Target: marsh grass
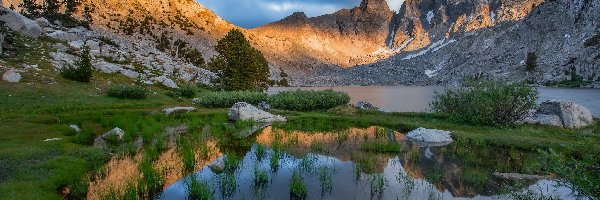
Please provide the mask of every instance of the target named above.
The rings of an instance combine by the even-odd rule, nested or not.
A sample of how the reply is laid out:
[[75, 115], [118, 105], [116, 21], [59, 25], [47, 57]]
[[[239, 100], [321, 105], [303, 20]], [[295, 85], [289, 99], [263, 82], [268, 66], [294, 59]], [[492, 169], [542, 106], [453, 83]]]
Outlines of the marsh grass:
[[303, 182], [303, 180], [299, 172], [295, 171], [294, 171], [291, 178], [290, 183], [290, 199], [299, 200], [306, 199], [307, 197], [307, 190], [306, 186]]
[[329, 193], [330, 195], [332, 191], [334, 183], [333, 182], [333, 177], [335, 173], [335, 170], [326, 166], [319, 168], [319, 173], [318, 177], [320, 182], [321, 192], [322, 195]]
[[244, 102], [256, 105], [262, 101], [267, 101], [267, 94], [262, 92], [244, 91], [220, 91], [218, 92], [209, 92], [204, 94], [199, 97], [199, 101], [195, 102], [201, 105], [206, 107], [221, 108], [228, 108], [236, 103], [240, 102]]
[[187, 185], [188, 199], [193, 200], [210, 200], [214, 199], [213, 192], [208, 184], [199, 180], [197, 177], [193, 176], [194, 177], [189, 178], [187, 182]]
[[288, 91], [280, 92], [269, 97], [268, 100], [269, 103], [273, 108], [285, 110], [303, 111], [316, 110], [326, 110], [338, 106], [348, 104], [350, 100], [350, 98], [346, 93], [333, 91], [333, 90], [316, 91], [308, 90], [298, 90], [294, 91]]
[[382, 197], [386, 187], [389, 185], [388, 182], [382, 174], [377, 174], [371, 177], [370, 184], [371, 197], [375, 197], [380, 198]]

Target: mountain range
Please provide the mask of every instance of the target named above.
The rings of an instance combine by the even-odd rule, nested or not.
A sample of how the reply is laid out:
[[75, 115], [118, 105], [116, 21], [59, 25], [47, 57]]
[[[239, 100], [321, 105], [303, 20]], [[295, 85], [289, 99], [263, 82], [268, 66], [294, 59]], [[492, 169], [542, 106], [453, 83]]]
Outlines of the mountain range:
[[[545, 84], [578, 78], [590, 81], [592, 86], [599, 86], [600, 59], [599, 44], [593, 39], [600, 37], [600, 1], [590, 0], [406, 0], [398, 12], [391, 11], [385, 0], [364, 0], [356, 7], [316, 17], [308, 17], [302, 12], [295, 13], [281, 20], [252, 29], [243, 29], [228, 22], [194, 0], [82, 0], [82, 4], [92, 6], [93, 31], [126, 40], [136, 45], [147, 42], [150, 47], [165, 37], [182, 40], [200, 51], [206, 60], [217, 53], [213, 49], [217, 40], [234, 28], [242, 30], [253, 46], [261, 51], [269, 62], [272, 79], [281, 79], [281, 69], [287, 73], [292, 85], [434, 85], [453, 84], [467, 77], [519, 80], [537, 84]], [[531, 53], [537, 57], [535, 69], [527, 68], [527, 58]], [[4, 6], [18, 5], [21, 0], [4, 0]]]

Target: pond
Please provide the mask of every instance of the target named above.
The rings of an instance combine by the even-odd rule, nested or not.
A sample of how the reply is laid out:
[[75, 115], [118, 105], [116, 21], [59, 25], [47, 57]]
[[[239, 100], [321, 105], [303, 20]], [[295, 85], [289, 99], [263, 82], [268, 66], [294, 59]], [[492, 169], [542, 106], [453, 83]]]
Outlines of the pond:
[[[380, 108], [396, 112], [425, 112], [429, 111], [429, 104], [432, 100], [436, 91], [442, 91], [444, 87], [420, 86], [349, 86], [347, 87], [276, 87], [269, 88], [268, 93], [272, 94], [282, 91], [301, 89], [306, 90], [312, 89], [317, 90], [331, 89], [348, 93], [351, 98], [351, 102], [355, 103], [359, 101], [365, 100]], [[538, 103], [546, 100], [553, 99], [566, 100], [573, 101], [588, 108], [595, 117], [600, 117], [600, 89], [552, 88], [538, 88], [540, 95]]]
[[156, 199], [188, 199], [190, 186], [193, 182], [206, 188], [205, 192], [217, 199], [289, 199], [294, 196], [303, 197], [307, 199], [444, 199], [463, 198], [486, 199], [518, 199], [527, 198], [590, 199], [577, 191], [568, 183], [550, 176], [538, 176], [534, 178], [522, 180], [502, 179], [493, 172], [510, 173], [523, 173], [541, 165], [539, 155], [523, 151], [495, 148], [484, 145], [474, 147], [462, 141], [456, 141], [448, 146], [430, 147], [413, 143], [400, 132], [381, 127], [355, 128], [319, 131], [309, 131], [270, 126], [250, 136], [251, 145], [245, 149], [219, 149], [223, 154], [219, 156], [210, 156], [196, 172], [169, 183]]

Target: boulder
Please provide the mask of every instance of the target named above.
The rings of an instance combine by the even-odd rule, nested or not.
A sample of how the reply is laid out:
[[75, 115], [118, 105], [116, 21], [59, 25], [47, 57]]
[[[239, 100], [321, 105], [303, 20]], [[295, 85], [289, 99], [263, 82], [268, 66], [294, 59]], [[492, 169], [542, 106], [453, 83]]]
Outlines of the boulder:
[[377, 110], [380, 109], [374, 106], [370, 103], [366, 101], [360, 101], [354, 106], [359, 109], [372, 110]]
[[555, 115], [549, 115], [537, 113], [536, 113], [531, 116], [528, 117], [523, 120], [524, 123], [531, 124], [545, 125], [552, 126], [563, 127], [563, 125], [561, 120], [559, 116]]
[[72, 48], [79, 49], [83, 48], [83, 47], [85, 44], [86, 43], [82, 40], [75, 40], [77, 41], [72, 41], [68, 43]]
[[52, 62], [56, 68], [60, 69], [65, 66], [68, 65], [73, 65], [79, 59], [78, 57], [67, 53], [61, 52], [50, 52], [50, 57], [52, 58], [53, 62]]
[[99, 147], [105, 147], [106, 145], [106, 140], [113, 137], [119, 141], [122, 141], [125, 134], [125, 132], [121, 129], [117, 127], [110, 131], [96, 138], [94, 142], [94, 146]]
[[266, 123], [275, 122], [279, 122], [288, 121], [285, 117], [277, 115], [272, 114], [255, 107], [248, 103], [244, 102], [240, 102], [233, 105], [230, 109], [228, 114], [229, 120], [233, 121], [242, 120], [252, 120], [256, 122], [262, 122]]
[[43, 18], [38, 18], [35, 20], [38, 25], [43, 28], [48, 27], [52, 24], [46, 19], [42, 17]]
[[122, 70], [122, 69], [119, 65], [103, 61], [101, 61], [94, 63], [93, 66], [96, 70], [100, 71], [100, 72], [109, 74], [118, 72]]
[[73, 33], [69, 33], [64, 31], [58, 30], [48, 34], [46, 35], [52, 38], [63, 41], [72, 41], [83, 40], [84, 38], [84, 37]]
[[534, 115], [540, 115], [538, 114], [549, 115], [554, 115], [559, 117], [562, 125], [565, 128], [572, 129], [576, 129], [591, 125], [593, 125], [594, 121], [591, 113], [588, 109], [582, 106], [569, 101], [555, 100], [549, 100], [541, 103], [539, 107]]
[[270, 110], [271, 108], [271, 107], [267, 102], [263, 101], [262, 101], [258, 104], [258, 108], [264, 110]]
[[221, 157], [217, 159], [217, 160], [207, 166], [211, 169], [211, 171], [214, 173], [220, 173], [224, 171], [225, 167], [225, 158], [223, 157]]
[[449, 144], [453, 141], [451, 136], [451, 132], [449, 131], [421, 128], [419, 128], [409, 132], [406, 136], [408, 138], [412, 140], [418, 144], [422, 146], [441, 146]]
[[2, 77], [3, 80], [12, 83], [16, 83], [20, 82], [21, 78], [22, 78], [20, 74], [14, 70], [9, 70], [5, 72]]
[[37, 38], [43, 33], [43, 29], [39, 26], [37, 22], [29, 19], [22, 15], [9, 9], [0, 6], [0, 12], [4, 12], [6, 13], [0, 16], [0, 21], [5, 22], [5, 26], [13, 31], [18, 32], [28, 37]]
[[61, 43], [56, 43], [52, 45], [52, 48], [56, 49], [59, 52], [63, 52], [63, 53], [68, 51], [69, 49], [68, 47]]
[[167, 78], [162, 81], [162, 85], [167, 87], [170, 88], [175, 89], [180, 88], [177, 85], [172, 79]]
[[175, 113], [185, 113], [190, 112], [196, 110], [196, 108], [192, 107], [172, 107], [174, 108], [169, 108], [163, 109], [163, 112], [168, 116]]

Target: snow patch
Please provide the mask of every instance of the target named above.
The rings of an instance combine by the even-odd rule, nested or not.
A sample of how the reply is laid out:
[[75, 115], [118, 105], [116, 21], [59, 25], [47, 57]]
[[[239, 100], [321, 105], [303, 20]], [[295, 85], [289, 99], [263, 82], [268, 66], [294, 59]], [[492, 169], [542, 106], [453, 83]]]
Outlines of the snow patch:
[[371, 53], [371, 55], [389, 55], [398, 53], [408, 46], [408, 44], [414, 40], [414, 38], [410, 38], [410, 39], [405, 41], [402, 45], [397, 48], [380, 48], [377, 50]]
[[428, 12], [426, 18], [427, 16], [427, 20], [430, 25], [431, 23], [431, 22], [434, 16], [433, 10], [432, 10]]
[[433, 70], [425, 70], [425, 74], [430, 78], [431, 78], [437, 75], [437, 72], [441, 70], [444, 67], [441, 62], [440, 64], [436, 66]]
[[456, 40], [452, 39], [445, 43], [445, 39], [442, 39], [432, 44], [426, 49], [414, 54], [411, 54], [403, 58], [402, 60], [406, 60], [418, 57], [424, 55], [429, 52], [435, 52], [449, 44], [456, 42]]
[[491, 13], [490, 11], [490, 16], [492, 24], [494, 24], [496, 20], [496, 15], [493, 10]]

